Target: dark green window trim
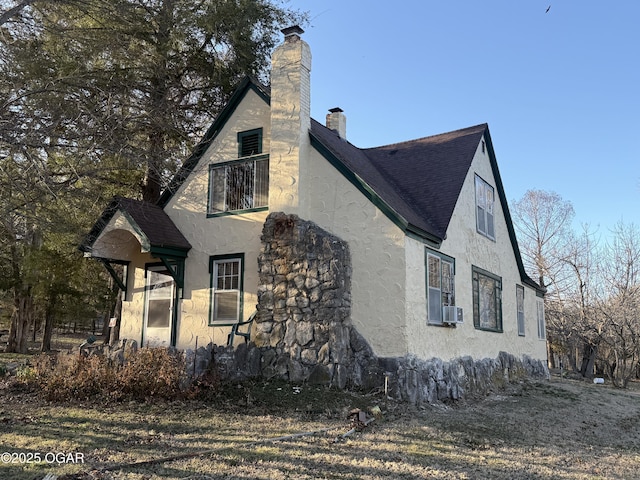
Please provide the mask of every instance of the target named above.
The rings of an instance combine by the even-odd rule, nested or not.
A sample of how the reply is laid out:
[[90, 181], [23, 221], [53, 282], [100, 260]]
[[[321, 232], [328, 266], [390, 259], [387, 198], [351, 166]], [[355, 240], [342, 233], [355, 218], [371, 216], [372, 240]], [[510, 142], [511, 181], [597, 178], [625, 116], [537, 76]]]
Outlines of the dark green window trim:
[[[455, 305], [455, 259], [439, 252], [425, 247], [425, 278], [426, 292], [427, 314], [427, 324], [431, 326], [444, 326], [442, 315], [443, 305]], [[445, 264], [449, 266], [450, 272], [447, 273], [451, 276], [450, 295], [446, 300], [443, 297], [443, 287], [447, 277], [444, 266]], [[430, 279], [430, 257], [434, 257], [438, 259], [438, 271], [436, 279]]]
[[538, 340], [546, 340], [546, 326], [545, 311], [544, 298], [536, 298], [536, 304], [538, 332]]
[[[269, 155], [265, 154], [248, 158], [212, 164], [209, 167], [207, 218], [222, 216], [235, 215], [244, 213], [268, 210], [269, 174]], [[239, 195], [234, 199], [229, 197], [228, 188], [232, 180], [229, 180], [228, 175], [233, 175], [233, 167], [253, 164], [253, 180], [242, 185], [250, 192], [251, 200], [255, 206], [247, 208], [230, 208], [229, 204], [245, 202], [238, 200]], [[213, 183], [217, 184], [217, 190]], [[257, 167], [260, 161], [260, 168]]]
[[476, 210], [476, 231], [483, 236], [493, 241], [496, 241], [495, 224], [495, 188], [481, 177], [475, 173], [474, 185]]
[[238, 132], [237, 136], [238, 144], [238, 157], [240, 158], [262, 154], [263, 130], [262, 128], [247, 130], [249, 131]]
[[[502, 307], [502, 278], [475, 266], [472, 267], [473, 311], [474, 327], [479, 330], [489, 331], [503, 333]], [[493, 285], [493, 309], [495, 312], [495, 318], [492, 319], [495, 326], [481, 325], [480, 298], [480, 281], [490, 281]], [[482, 306], [486, 308], [491, 308], [491, 305]]]
[[[172, 276], [175, 285], [174, 292], [173, 304], [170, 322], [171, 323], [170, 340], [170, 346], [175, 347], [177, 342], [179, 305], [180, 295], [180, 289], [175, 281], [175, 278]], [[147, 302], [148, 296], [147, 276], [150, 269], [161, 267], [171, 276], [171, 272], [167, 268], [167, 263], [163, 260], [162, 262], [146, 263], [144, 277], [145, 281], [144, 290], [143, 325], [141, 335], [141, 340], [140, 344], [144, 345], [145, 340], [144, 336], [145, 328], [145, 323], [147, 320], [147, 310], [148, 306]]]
[[516, 316], [518, 335], [524, 337], [526, 332], [525, 323], [525, 291], [523, 285], [516, 285]]
[[[244, 253], [236, 253], [234, 254], [229, 254], [210, 256], [209, 261], [210, 285], [210, 304], [208, 326], [229, 326], [242, 321], [243, 317], [244, 289], [244, 273], [245, 257]], [[216, 282], [218, 279], [216, 276], [216, 264], [222, 263], [226, 260], [235, 260], [239, 261], [238, 278], [238, 288], [228, 290], [238, 290], [238, 311], [236, 320], [214, 320], [215, 308], [215, 300]]]

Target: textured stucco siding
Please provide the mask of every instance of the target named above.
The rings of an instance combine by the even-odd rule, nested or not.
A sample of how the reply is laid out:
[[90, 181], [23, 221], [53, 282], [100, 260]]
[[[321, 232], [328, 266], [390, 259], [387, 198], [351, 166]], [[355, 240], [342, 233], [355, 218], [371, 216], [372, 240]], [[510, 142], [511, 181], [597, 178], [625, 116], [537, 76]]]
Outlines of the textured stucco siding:
[[[476, 173], [495, 188], [496, 186], [488, 156], [479, 145], [449, 226], [446, 240], [444, 240], [439, 251], [455, 259], [455, 303], [464, 309], [464, 324], [453, 327], [427, 326], [426, 297], [425, 246], [420, 242], [410, 238], [406, 238], [407, 286], [407, 296], [406, 309], [409, 350], [424, 359], [436, 357], [446, 360], [468, 355], [474, 358], [496, 358], [502, 350], [518, 357], [525, 355], [535, 359], [546, 359], [546, 342], [537, 337], [536, 292], [521, 282], [503, 211], [496, 192], [494, 208], [496, 241], [491, 240], [476, 231], [475, 191], [474, 180]], [[503, 333], [475, 329], [473, 319], [472, 264], [502, 278], [502, 305]], [[517, 331], [516, 304], [516, 285], [523, 285], [525, 289], [525, 314], [526, 336], [520, 337]]]
[[140, 253], [138, 245], [138, 252], [130, 255], [130, 262], [128, 266], [127, 285], [127, 296], [122, 303], [120, 331], [119, 334], [121, 339], [132, 339], [139, 343], [144, 342], [142, 330], [143, 326], [145, 295], [145, 265], [149, 263], [157, 263], [158, 259], [153, 259], [149, 253]]
[[95, 242], [92, 247], [92, 255], [96, 257], [126, 260], [141, 250], [141, 243], [146, 241], [121, 211], [116, 211], [113, 216], [104, 228]]
[[308, 194], [304, 197], [308, 203], [308, 219], [347, 242], [352, 256], [352, 322], [356, 329], [369, 343], [377, 356], [401, 356], [408, 353], [404, 317], [405, 313], [404, 300], [405, 278], [404, 233], [394, 224], [323, 157], [313, 149], [308, 167], [311, 174]]
[[199, 346], [210, 343], [225, 344], [231, 327], [209, 327], [210, 303], [210, 287], [209, 256], [245, 253], [243, 315], [246, 320], [253, 312], [257, 301], [257, 259], [260, 248], [260, 232], [268, 212], [257, 212], [207, 218], [209, 164], [231, 161], [238, 158], [237, 133], [263, 127], [263, 153], [269, 153], [269, 106], [253, 91], [249, 90], [239, 107], [223, 128], [189, 177], [164, 209], [192, 246], [186, 261], [184, 298], [180, 300], [180, 313], [177, 343], [178, 348], [193, 347], [197, 338]]
[[308, 177], [306, 171], [310, 145], [308, 139], [308, 133], [310, 126], [310, 86], [311, 52], [308, 44], [301, 40], [283, 43], [273, 51], [271, 83], [271, 124], [273, 135], [271, 140], [269, 205], [272, 212], [282, 211], [291, 214], [297, 214], [305, 219], [305, 212], [300, 210], [303, 204], [300, 200], [307, 190]]

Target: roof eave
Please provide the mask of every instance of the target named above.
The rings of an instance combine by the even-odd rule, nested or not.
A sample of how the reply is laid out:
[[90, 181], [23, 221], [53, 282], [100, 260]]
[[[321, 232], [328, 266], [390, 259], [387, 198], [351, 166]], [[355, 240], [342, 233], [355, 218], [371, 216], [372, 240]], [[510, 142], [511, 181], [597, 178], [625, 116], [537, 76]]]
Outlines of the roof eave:
[[394, 209], [383, 199], [360, 177], [350, 169], [325, 146], [323, 142], [310, 131], [309, 133], [312, 146], [353, 185], [383, 213], [388, 218], [406, 234], [420, 239], [432, 245], [440, 245], [442, 239], [412, 224]]
[[547, 290], [542, 287], [529, 277], [525, 270], [518, 244], [517, 239], [504, 188], [499, 171], [496, 157], [491, 138], [488, 125], [487, 125], [484, 133], [484, 137], [495, 182], [506, 223], [509, 237], [516, 260], [517, 265], [522, 282], [535, 289], [537, 294], [543, 297]]

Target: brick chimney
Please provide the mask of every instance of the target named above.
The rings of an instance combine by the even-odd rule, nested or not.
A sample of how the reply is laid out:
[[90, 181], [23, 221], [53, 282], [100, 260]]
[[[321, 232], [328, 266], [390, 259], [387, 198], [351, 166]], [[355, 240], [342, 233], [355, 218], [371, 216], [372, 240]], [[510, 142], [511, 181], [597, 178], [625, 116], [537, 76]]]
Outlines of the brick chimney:
[[273, 212], [280, 211], [304, 216], [303, 207], [305, 203], [302, 197], [309, 190], [305, 184], [309, 181], [308, 168], [310, 145], [309, 135], [310, 123], [310, 85], [311, 53], [309, 45], [299, 37], [304, 31], [298, 26], [282, 29], [285, 41], [275, 49], [272, 55], [271, 84], [271, 117], [269, 210]]
[[346, 117], [344, 114], [342, 109], [338, 107], [330, 109], [329, 108], [329, 112], [326, 116], [326, 124], [327, 128], [331, 129], [337, 132], [341, 138], [346, 139]]

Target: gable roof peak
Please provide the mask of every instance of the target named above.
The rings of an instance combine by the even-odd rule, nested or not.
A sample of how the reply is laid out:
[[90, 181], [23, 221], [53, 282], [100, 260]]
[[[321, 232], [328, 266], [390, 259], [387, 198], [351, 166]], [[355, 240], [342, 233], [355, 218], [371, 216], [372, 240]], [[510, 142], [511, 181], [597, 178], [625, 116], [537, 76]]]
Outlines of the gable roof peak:
[[407, 140], [379, 146], [366, 148], [362, 150], [389, 149], [396, 147], [403, 147], [409, 144], [423, 142], [440, 143], [445, 142], [468, 135], [473, 135], [488, 130], [488, 124], [484, 123], [480, 124], [455, 130], [409, 140]]

